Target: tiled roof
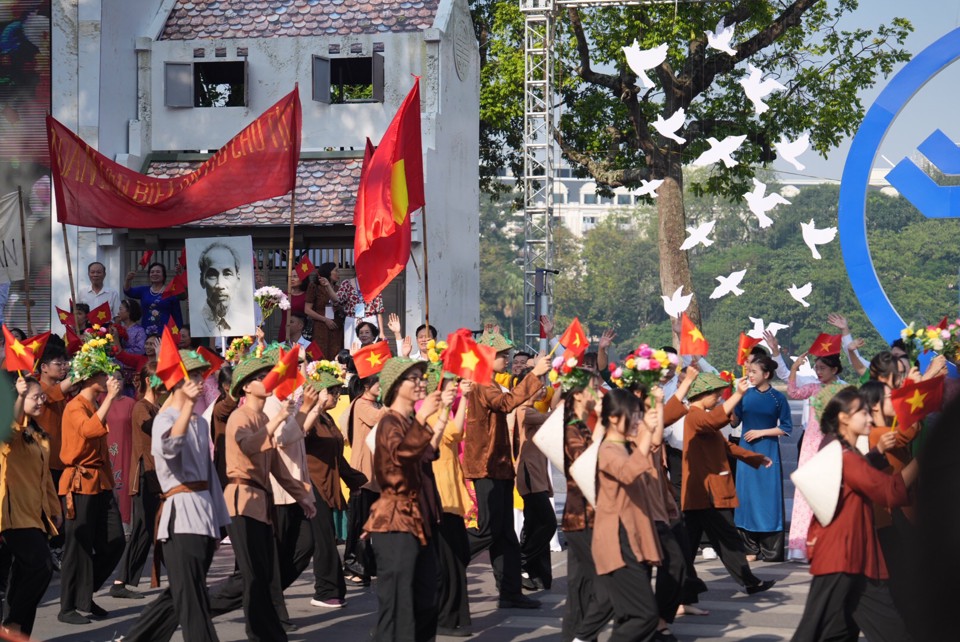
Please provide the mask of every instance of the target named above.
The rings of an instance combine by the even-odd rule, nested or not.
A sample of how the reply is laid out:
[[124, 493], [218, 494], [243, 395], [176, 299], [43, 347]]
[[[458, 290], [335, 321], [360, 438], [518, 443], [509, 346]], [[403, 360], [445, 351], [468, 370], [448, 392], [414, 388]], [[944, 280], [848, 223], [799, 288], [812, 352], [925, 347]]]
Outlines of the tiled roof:
[[412, 32], [432, 27], [440, 0], [179, 0], [168, 16], [160, 40], [186, 40], [244, 38], [291, 37]]
[[[362, 163], [362, 159], [326, 159], [322, 160], [301, 160], [298, 166], [298, 185], [296, 189], [296, 219], [298, 225], [319, 225], [352, 224], [354, 207]], [[193, 226], [264, 226], [289, 225], [290, 197], [287, 195], [241, 206], [220, 214], [189, 224]], [[200, 161], [156, 161], [150, 163], [147, 174], [159, 178], [172, 178], [188, 174], [200, 165]]]

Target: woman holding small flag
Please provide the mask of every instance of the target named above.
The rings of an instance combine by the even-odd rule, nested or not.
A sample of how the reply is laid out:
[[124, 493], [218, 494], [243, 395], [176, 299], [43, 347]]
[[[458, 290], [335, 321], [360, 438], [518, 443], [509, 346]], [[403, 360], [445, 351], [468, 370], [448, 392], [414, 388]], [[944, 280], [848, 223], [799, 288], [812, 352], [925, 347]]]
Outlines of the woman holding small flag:
[[125, 278], [123, 290], [125, 296], [138, 300], [141, 306], [142, 316], [140, 322], [147, 335], [158, 335], [171, 317], [178, 329], [184, 326], [180, 303], [180, 299], [184, 297], [186, 293], [172, 294], [168, 293], [166, 284], [167, 276], [166, 268], [162, 263], [154, 262], [148, 266], [148, 285], [135, 287], [131, 284], [138, 274], [134, 271], [129, 272]]

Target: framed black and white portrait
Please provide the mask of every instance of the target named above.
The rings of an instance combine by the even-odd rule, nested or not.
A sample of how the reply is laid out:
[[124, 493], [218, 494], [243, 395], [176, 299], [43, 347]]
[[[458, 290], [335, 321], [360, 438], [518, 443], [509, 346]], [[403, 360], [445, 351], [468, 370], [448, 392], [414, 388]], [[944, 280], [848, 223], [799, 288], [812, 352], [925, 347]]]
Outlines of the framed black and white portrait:
[[190, 330], [193, 337], [223, 337], [253, 335], [256, 327], [254, 312], [254, 278], [252, 260], [252, 238], [248, 236], [236, 237], [186, 239]]

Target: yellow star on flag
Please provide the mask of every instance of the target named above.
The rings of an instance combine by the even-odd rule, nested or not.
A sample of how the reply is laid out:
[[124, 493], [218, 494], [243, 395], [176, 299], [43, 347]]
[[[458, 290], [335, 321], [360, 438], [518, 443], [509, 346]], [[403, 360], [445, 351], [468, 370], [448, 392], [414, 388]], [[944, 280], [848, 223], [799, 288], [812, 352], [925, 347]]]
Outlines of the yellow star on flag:
[[579, 335], [575, 335], [574, 338], [573, 345], [578, 347], [582, 344], [581, 343]]
[[371, 366], [376, 366], [381, 364], [382, 362], [379, 354], [373, 351], [366, 359]]
[[301, 265], [301, 271], [305, 271], [304, 272], [308, 271], [309, 266], [308, 265], [305, 261]]
[[13, 351], [19, 356], [26, 356], [26, 349], [24, 345], [19, 342], [19, 340], [15, 340], [12, 346]]
[[105, 312], [101, 311], [97, 315], [99, 320], [103, 320], [107, 318], [107, 314]]
[[276, 365], [272, 371], [276, 373], [281, 377], [285, 375], [288, 369], [287, 363], [280, 361]]
[[912, 397], [911, 397], [905, 401], [910, 404], [911, 409], [911, 413], [916, 413], [918, 408], [922, 409], [924, 406], [924, 401], [928, 393], [921, 394], [919, 390], [915, 390]]
[[35, 340], [27, 346], [29, 347], [31, 351], [35, 352], [39, 349], [40, 345], [40, 342]]
[[477, 365], [479, 361], [479, 358], [473, 350], [470, 350], [461, 354], [461, 364], [463, 368], [471, 370], [475, 370]]
[[695, 342], [705, 341], [705, 337], [699, 329], [695, 327], [688, 332], [688, 333]]
[[831, 350], [833, 346], [831, 342], [824, 342], [821, 345], [824, 352]]

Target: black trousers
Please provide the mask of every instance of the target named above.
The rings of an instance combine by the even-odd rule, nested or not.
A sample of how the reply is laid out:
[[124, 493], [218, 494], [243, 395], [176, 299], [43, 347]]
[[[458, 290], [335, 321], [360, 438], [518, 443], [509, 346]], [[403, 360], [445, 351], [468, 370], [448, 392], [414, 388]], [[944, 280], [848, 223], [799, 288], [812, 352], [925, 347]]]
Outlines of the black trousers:
[[685, 587], [689, 584], [688, 572], [687, 555], [676, 538], [670, 526], [658, 520], [655, 524], [662, 551], [661, 565], [657, 569], [655, 587], [655, 595], [659, 616], [669, 623], [673, 622], [680, 604], [688, 602], [683, 601]]
[[[64, 529], [60, 529], [60, 532], [49, 540], [49, 545], [50, 549], [61, 549], [64, 544]], [[59, 489], [59, 483], [63, 473], [63, 469], [56, 469], [50, 468], [54, 489]], [[61, 514], [65, 516], [66, 513], [64, 497], [60, 496]]]
[[361, 540], [360, 536], [363, 532], [363, 527], [369, 516], [371, 506], [380, 497], [379, 493], [362, 488], [357, 491], [352, 491], [350, 497], [348, 505], [348, 531], [343, 558], [344, 566], [347, 571], [364, 579], [368, 579], [372, 576], [376, 576], [376, 567], [375, 556], [367, 538]]
[[146, 474], [141, 474], [139, 492], [133, 496], [131, 518], [131, 529], [130, 536], [120, 563], [120, 572], [118, 580], [129, 586], [136, 586], [139, 582], [151, 548], [153, 544], [155, 522], [160, 503], [159, 495], [147, 489], [148, 478]]
[[771, 562], [780, 562], [784, 561], [784, 555], [785, 535], [784, 531], [780, 531], [764, 533], [749, 531], [738, 529], [744, 545], [745, 553], [751, 555], [755, 555], [760, 560]]
[[681, 504], [682, 474], [682, 466], [683, 450], [666, 445], [667, 462], [667, 466], [674, 497], [679, 507]]
[[12, 560], [9, 583], [7, 587], [7, 614], [3, 621], [4, 626], [17, 625], [24, 634], [29, 636], [33, 629], [38, 606], [50, 582], [53, 571], [46, 532], [35, 528], [5, 530], [2, 534], [4, 550], [11, 556]]
[[625, 530], [620, 526], [620, 548], [626, 566], [598, 578], [610, 597], [616, 620], [610, 642], [649, 642], [655, 639], [659, 617], [658, 606], [651, 587], [651, 567], [637, 560], [630, 547]]
[[179, 624], [184, 639], [193, 642], [218, 642], [218, 637], [211, 619], [211, 612], [206, 587], [206, 579], [217, 545], [217, 540], [203, 535], [174, 533], [175, 514], [170, 523], [171, 537], [161, 544], [167, 569], [168, 585], [152, 603], [141, 613], [132, 630], [122, 639], [133, 642], [166, 642], [171, 639]]
[[466, 570], [470, 560], [469, 542], [463, 516], [443, 512], [436, 534], [439, 572], [438, 601], [438, 611], [437, 622], [438, 626], [450, 629], [469, 626], [472, 622], [470, 616]]
[[484, 550], [489, 549], [491, 563], [501, 596], [514, 596], [521, 593], [520, 566], [520, 547], [513, 525], [513, 480], [497, 480], [484, 478], [473, 480], [478, 506], [478, 529], [468, 529], [472, 559]]
[[316, 515], [310, 520], [310, 524], [314, 542], [313, 559], [313, 567], [315, 583], [314, 588], [314, 600], [344, 599], [346, 595], [346, 587], [343, 569], [336, 541], [336, 533], [332, 510], [314, 488], [314, 496], [316, 508]]
[[74, 494], [75, 519], [66, 519], [64, 530], [65, 540], [61, 572], [61, 613], [75, 610], [90, 611], [93, 603], [93, 595], [112, 574], [123, 554], [125, 542], [120, 513], [112, 490], [93, 495]]
[[683, 513], [691, 547], [690, 556], [696, 556], [696, 547], [702, 534], [706, 534], [712, 547], [716, 550], [721, 561], [734, 580], [743, 587], [750, 587], [758, 585], [762, 582], [753, 574], [745, 557], [743, 541], [734, 523], [732, 509], [709, 509], [683, 511]]
[[282, 626], [280, 617], [272, 601], [271, 582], [276, 566], [274, 537], [271, 525], [248, 517], [234, 516], [227, 530], [231, 540], [243, 585], [242, 605], [246, 619], [246, 631], [248, 640], [259, 642], [286, 642], [287, 636]]
[[408, 533], [372, 533], [373, 546], [377, 561], [378, 574], [376, 585], [378, 601], [377, 622], [370, 638], [376, 642], [425, 642], [436, 637], [437, 617], [437, 564], [435, 547], [431, 541], [427, 546], [422, 546], [416, 537]]
[[915, 587], [922, 586], [926, 580], [923, 576], [923, 567], [917, 553], [921, 546], [915, 525], [906, 517], [901, 509], [895, 508], [892, 512], [892, 524], [877, 530], [877, 537], [889, 571], [888, 587], [897, 609], [912, 630], [919, 625], [922, 617], [917, 608], [918, 603]]
[[550, 501], [550, 492], [537, 492], [523, 496], [524, 506], [523, 511], [524, 519], [520, 542], [521, 568], [531, 579], [539, 579], [547, 590], [552, 583], [552, 565], [550, 543], [557, 529], [556, 515]]
[[583, 640], [594, 640], [614, 615], [614, 610], [604, 586], [599, 583], [591, 550], [593, 529], [564, 533], [567, 544], [567, 593], [566, 606], [562, 626], [562, 642], [570, 642], [575, 638]]
[[813, 576], [801, 621], [793, 637], [793, 642], [856, 642], [862, 629], [871, 642], [905, 642], [911, 639], [898, 612], [885, 582], [872, 580], [860, 575], [840, 574]]
[[298, 503], [276, 505], [277, 525], [276, 523], [277, 556], [281, 591], [284, 590], [295, 582], [309, 565], [314, 549], [314, 544], [312, 530], [310, 523], [305, 516], [302, 508]]
[[[244, 578], [239, 568], [239, 564], [235, 560], [235, 568], [233, 573], [218, 584], [210, 587], [208, 591], [211, 612], [214, 617], [240, 609], [244, 607], [244, 595], [245, 585]], [[269, 588], [272, 602], [282, 624], [290, 623], [290, 619], [285, 603], [280, 577], [279, 554], [276, 548], [276, 539], [272, 538], [274, 549], [273, 561], [274, 570], [270, 577]]]

